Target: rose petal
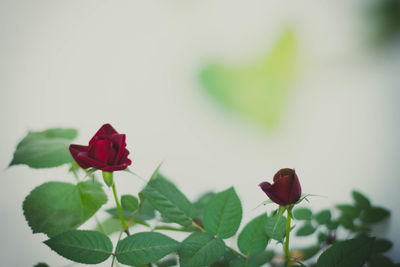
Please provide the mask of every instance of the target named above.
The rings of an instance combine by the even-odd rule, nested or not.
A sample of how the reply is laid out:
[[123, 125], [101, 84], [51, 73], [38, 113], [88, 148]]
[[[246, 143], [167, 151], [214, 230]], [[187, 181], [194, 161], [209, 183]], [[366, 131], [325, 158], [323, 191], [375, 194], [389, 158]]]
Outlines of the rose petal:
[[128, 155], [131, 153], [126, 149], [125, 149], [120, 161], [119, 164], [126, 164], [126, 166], [128, 166], [132, 164], [132, 162], [129, 158], [128, 160]]
[[284, 168], [282, 169], [281, 169], [274, 175], [273, 180], [275, 182], [279, 180], [281, 178], [285, 176], [290, 176], [294, 174], [295, 173], [293, 169], [288, 168]]
[[115, 150], [118, 151], [114, 161], [114, 163], [119, 163], [120, 160], [125, 150], [126, 146], [126, 141], [125, 143], [126, 138], [125, 134], [113, 134], [110, 138], [111, 141]]
[[125, 163], [122, 164], [110, 166], [106, 166], [100, 169], [103, 171], [112, 171], [123, 170], [127, 168], [130, 163], [129, 164]]
[[266, 193], [268, 190], [268, 189], [271, 185], [270, 183], [265, 181], [265, 182], [260, 183], [259, 185], [262, 190]]
[[129, 161], [130, 163], [128, 165], [132, 164], [131, 163], [131, 162], [130, 159], [127, 158], [130, 153], [126, 148], [123, 152], [123, 156], [122, 154], [120, 161], [116, 164], [121, 164], [126, 162]]
[[79, 153], [88, 151], [88, 146], [85, 146], [72, 144], [69, 146], [69, 150], [71, 154], [74, 159], [78, 164], [78, 165], [84, 169], [91, 167], [86, 161], [81, 160], [78, 156]]
[[289, 196], [289, 200], [291, 204], [295, 203], [300, 199], [302, 192], [300, 183], [298, 178], [296, 174], [294, 174], [294, 178], [291, 189], [290, 188]]
[[106, 163], [107, 165], [110, 164], [112, 165], [115, 161], [115, 157], [117, 152], [114, 150], [112, 142], [108, 139], [102, 139], [98, 140], [98, 136], [92, 145], [89, 146], [88, 156], [92, 158], [99, 161]]
[[267, 194], [272, 200], [280, 205], [286, 206], [287, 205], [293, 204], [298, 201], [301, 195], [301, 189], [299, 181], [296, 174], [293, 171], [293, 175], [289, 176], [284, 176], [280, 178], [269, 187]]
[[259, 185], [261, 188], [267, 195], [270, 199], [279, 205], [284, 206], [288, 205], [287, 204], [287, 202], [280, 196], [276, 194], [273, 189], [271, 191], [271, 188], [275, 185], [276, 188], [276, 184], [271, 184], [267, 182], [264, 182]]
[[124, 162], [124, 164], [126, 164], [128, 166], [132, 164], [132, 161], [130, 159], [126, 159]]
[[118, 132], [109, 124], [104, 124], [96, 133], [89, 142], [89, 146], [90, 145], [94, 142], [96, 137], [101, 136], [110, 136], [114, 134], [118, 134]]
[[87, 152], [79, 152], [77, 156], [79, 160], [83, 161], [84, 162], [89, 165], [89, 166], [97, 169], [101, 169], [106, 166], [106, 164], [97, 160], [94, 159], [90, 157], [89, 156]]

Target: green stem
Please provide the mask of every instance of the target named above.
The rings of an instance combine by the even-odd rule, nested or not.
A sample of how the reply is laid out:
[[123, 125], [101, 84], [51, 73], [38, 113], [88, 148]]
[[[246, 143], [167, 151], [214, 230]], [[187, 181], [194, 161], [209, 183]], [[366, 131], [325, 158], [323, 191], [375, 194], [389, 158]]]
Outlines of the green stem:
[[[120, 232], [117, 243], [119, 243], [119, 242], [121, 239], [123, 232], [126, 232], [129, 236], [129, 231], [128, 229], [134, 221], [141, 211], [143, 203], [143, 201], [141, 198], [138, 209], [137, 209], [132, 217], [128, 222], [122, 231]], [[112, 252], [112, 262], [111, 267], [113, 267], [115, 261], [116, 253], [115, 251], [113, 254]], [[119, 198], [116, 198], [117, 208], [119, 204], [118, 199]], [[113, 195], [116, 196], [116, 194]], [[122, 212], [121, 213], [122, 215]]]
[[225, 245], [225, 247], [232, 251], [234, 253], [247, 260], [248, 259], [247, 256], [244, 255], [238, 251], [229, 246]]
[[290, 256], [289, 249], [290, 234], [291, 222], [291, 208], [288, 208], [287, 211], [287, 215], [286, 232], [286, 236], [284, 248], [285, 257], [286, 265], [288, 264]]
[[76, 163], [72, 163], [70, 168], [69, 171], [70, 172], [72, 172], [77, 182], [79, 182], [79, 177], [77, 168], [74, 166], [78, 166], [77, 165]]
[[136, 218], [140, 213], [142, 209], [143, 203], [144, 200], [140, 200], [140, 201], [139, 205], [137, 209], [129, 221], [128, 220], [127, 227], [130, 227], [134, 222]]
[[112, 260], [111, 267], [115, 266], [114, 265], [116, 256], [114, 252], [112, 255]]
[[123, 216], [122, 211], [118, 198], [116, 190], [115, 183], [113, 183], [112, 188], [114, 197], [116, 204], [119, 217], [123, 228], [127, 233], [129, 236], [128, 229], [128, 228]]
[[188, 232], [193, 232], [190, 229], [178, 228], [167, 226], [162, 225], [160, 226], [156, 226], [152, 229], [155, 230], [166, 230], [171, 231]]
[[198, 229], [202, 232], [206, 232], [206, 231], [203, 227], [198, 224], [193, 220], [192, 219], [192, 223], [194, 227]]

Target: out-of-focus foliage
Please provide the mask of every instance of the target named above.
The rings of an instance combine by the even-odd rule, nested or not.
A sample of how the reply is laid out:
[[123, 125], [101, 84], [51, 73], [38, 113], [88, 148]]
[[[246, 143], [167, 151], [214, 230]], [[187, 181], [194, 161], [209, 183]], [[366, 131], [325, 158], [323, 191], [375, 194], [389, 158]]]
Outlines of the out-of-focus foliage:
[[400, 0], [377, 0], [372, 2], [366, 0], [367, 6], [367, 10], [365, 18], [367, 21], [367, 26], [371, 32], [374, 40], [375, 41], [382, 44], [400, 37]]
[[239, 66], [229, 66], [222, 63], [216, 63], [206, 66], [201, 73], [200, 79], [207, 93], [216, 100], [218, 104], [232, 111], [237, 114], [241, 115], [268, 128], [273, 128], [279, 121], [282, 111], [286, 105], [287, 99], [290, 92], [290, 88], [294, 81], [296, 70], [295, 64], [298, 51], [298, 46], [295, 32], [291, 29], [285, 31], [278, 39], [272, 50], [267, 53], [267, 55], [245, 65]]
[[30, 131], [25, 138], [21, 140], [18, 144], [11, 162], [8, 166], [23, 164], [33, 168], [48, 168], [61, 166], [61, 165], [74, 162], [68, 150], [69, 143], [76, 138], [78, 133], [77, 130], [69, 128], [53, 128], [38, 132]]

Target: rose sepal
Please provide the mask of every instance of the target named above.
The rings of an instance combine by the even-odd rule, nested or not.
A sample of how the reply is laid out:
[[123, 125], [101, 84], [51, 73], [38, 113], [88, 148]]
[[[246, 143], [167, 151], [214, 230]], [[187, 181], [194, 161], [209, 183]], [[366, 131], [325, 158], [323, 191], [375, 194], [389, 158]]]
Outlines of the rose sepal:
[[103, 179], [105, 183], [108, 187], [110, 187], [114, 184], [113, 177], [113, 172], [103, 171], [102, 172]]

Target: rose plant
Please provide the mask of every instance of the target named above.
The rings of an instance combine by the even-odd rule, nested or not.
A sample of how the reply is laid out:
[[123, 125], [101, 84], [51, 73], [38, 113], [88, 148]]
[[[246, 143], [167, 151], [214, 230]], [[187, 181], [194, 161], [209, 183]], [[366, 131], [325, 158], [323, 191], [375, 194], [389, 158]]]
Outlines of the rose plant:
[[[113, 178], [116, 171], [126, 171], [135, 175], [128, 167], [132, 164], [126, 144], [126, 136], [117, 132], [110, 124], [105, 124], [95, 133], [86, 146], [71, 144], [78, 134], [74, 129], [50, 129], [39, 132], [30, 132], [17, 145], [10, 166], [24, 164], [32, 168], [51, 168], [69, 164], [69, 171], [77, 180], [69, 183], [54, 181], [43, 183], [32, 190], [23, 202], [23, 212], [26, 220], [33, 233], [45, 233], [49, 238], [43, 243], [63, 257], [80, 264], [98, 264], [109, 260], [111, 266], [122, 264], [132, 266], [144, 266], [221, 267], [225, 266], [240, 267], [281, 266], [354, 267], [368, 266], [373, 267], [400, 266], [384, 254], [392, 248], [392, 242], [386, 239], [373, 236], [373, 226], [389, 218], [390, 213], [387, 209], [373, 205], [367, 197], [358, 191], [352, 191], [353, 203], [337, 205], [333, 208], [315, 211], [304, 205], [303, 199], [308, 201], [309, 195], [302, 194], [300, 180], [294, 169], [282, 168], [273, 177], [273, 183], [263, 182], [258, 184], [268, 198], [264, 203], [274, 205], [260, 208], [260, 215], [252, 219], [241, 228], [242, 214], [241, 201], [234, 188], [230, 187], [220, 192], [206, 192], [193, 202], [161, 173], [158, 167], [137, 196], [133, 194], [118, 196], [116, 188], [117, 180]], [[98, 171], [102, 173], [104, 184], [112, 188], [115, 207], [105, 210], [109, 217], [99, 222], [95, 215], [109, 199], [97, 175]], [[298, 238], [314, 236], [315, 242], [309, 246], [290, 248], [290, 237], [293, 233]], [[185, 232], [185, 238], [179, 241], [167, 235], [171, 231]], [[88, 220], [98, 221], [95, 229], [78, 229]], [[118, 234], [118, 240], [114, 245], [109, 237]], [[236, 238], [236, 246], [231, 246], [227, 240]], [[148, 228], [148, 231], [139, 231], [137, 225]], [[45, 263], [37, 263], [36, 267], [50, 266]], [[292, 219], [296, 222], [293, 226]]]

